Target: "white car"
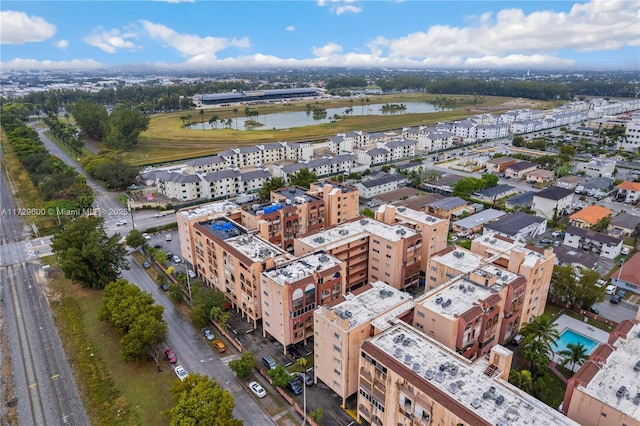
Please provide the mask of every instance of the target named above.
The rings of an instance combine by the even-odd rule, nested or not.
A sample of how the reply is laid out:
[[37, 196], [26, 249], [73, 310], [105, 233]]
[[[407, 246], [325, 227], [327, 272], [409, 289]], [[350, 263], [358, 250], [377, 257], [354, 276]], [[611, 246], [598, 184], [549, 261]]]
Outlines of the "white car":
[[116, 222], [116, 226], [121, 226], [126, 225], [127, 222], [125, 220], [121, 220], [121, 221]]
[[155, 215], [154, 213], [154, 218], [164, 217], [165, 215], [165, 213], [156, 213]]
[[173, 259], [174, 263], [181, 263], [181, 258], [179, 256], [175, 255], [174, 254]]
[[621, 254], [624, 255], [628, 255], [630, 252], [630, 248], [626, 247], [624, 247], [623, 249], [622, 247]]
[[182, 381], [184, 381], [188, 376], [188, 372], [181, 366], [177, 366], [174, 370], [178, 378]]
[[615, 294], [616, 290], [617, 290], [617, 286], [615, 285], [608, 285], [606, 288], [606, 293], [607, 295], [611, 295]]
[[148, 240], [152, 237], [147, 233], [143, 233], [142, 236], [147, 240]]
[[190, 278], [195, 278], [196, 276], [195, 272], [192, 270], [187, 270], [187, 274], [189, 277]]
[[262, 386], [257, 382], [253, 381], [249, 383], [249, 387], [251, 390], [258, 398], [262, 398], [266, 396], [266, 392]]
[[171, 234], [166, 234], [165, 239], [167, 241], [172, 241], [172, 237]]

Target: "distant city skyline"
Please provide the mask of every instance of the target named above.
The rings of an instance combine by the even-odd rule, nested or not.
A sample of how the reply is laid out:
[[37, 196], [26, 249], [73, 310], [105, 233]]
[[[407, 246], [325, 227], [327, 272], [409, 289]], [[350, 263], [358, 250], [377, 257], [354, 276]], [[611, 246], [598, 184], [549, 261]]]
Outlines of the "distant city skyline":
[[472, 68], [483, 69], [640, 70], [640, 1], [579, 1], [372, 1], [338, 0], [299, 1], [208, 1], [180, 0], [95, 2], [91, 1], [2, 1], [0, 16], [0, 65], [2, 69], [74, 70], [134, 66], [191, 70], [283, 67]]

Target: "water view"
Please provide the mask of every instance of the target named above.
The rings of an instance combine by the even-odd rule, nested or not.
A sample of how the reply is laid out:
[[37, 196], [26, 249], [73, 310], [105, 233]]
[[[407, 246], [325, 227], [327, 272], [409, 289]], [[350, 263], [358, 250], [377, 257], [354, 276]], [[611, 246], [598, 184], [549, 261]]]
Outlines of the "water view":
[[[306, 111], [284, 112], [246, 117], [238, 117], [211, 123], [206, 122], [193, 124], [185, 127], [194, 130], [212, 130], [226, 128], [241, 130], [265, 130], [284, 129], [329, 123], [338, 120], [338, 116], [388, 115], [419, 113], [428, 113], [449, 110], [451, 108], [442, 108], [427, 102], [409, 102], [394, 104], [355, 104], [349, 107], [333, 108], [328, 108], [322, 111]], [[259, 123], [263, 126], [248, 126], [244, 124], [249, 120]], [[205, 116], [214, 114], [215, 110], [208, 112]], [[244, 113], [245, 109], [238, 109]]]

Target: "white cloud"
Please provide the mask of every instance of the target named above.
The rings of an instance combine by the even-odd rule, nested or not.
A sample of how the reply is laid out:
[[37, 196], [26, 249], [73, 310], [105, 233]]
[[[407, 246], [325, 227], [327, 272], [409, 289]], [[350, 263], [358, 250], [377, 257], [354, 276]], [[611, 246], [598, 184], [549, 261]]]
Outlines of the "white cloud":
[[239, 39], [235, 38], [206, 37], [202, 37], [195, 35], [177, 33], [172, 29], [161, 24], [157, 24], [144, 20], [140, 22], [151, 37], [159, 39], [169, 46], [179, 51], [182, 55], [193, 58], [205, 58], [216, 59], [216, 53], [231, 47], [247, 48], [251, 45], [247, 37]]
[[312, 51], [315, 56], [321, 58], [326, 58], [342, 52], [343, 48], [339, 45], [335, 43], [331, 42], [321, 47], [312, 47]]
[[436, 25], [423, 32], [417, 32], [392, 40], [381, 38], [377, 40], [381, 47], [389, 47], [389, 56], [422, 59], [452, 55], [473, 58], [496, 57], [507, 57], [519, 54], [532, 56], [539, 55], [549, 57], [554, 52], [567, 49], [580, 51], [613, 50], [626, 46], [637, 45], [640, 35], [639, 15], [637, 3], [624, 1], [595, 2], [574, 5], [568, 13], [545, 11], [534, 12], [527, 15], [520, 9], [504, 9], [495, 14], [487, 13], [469, 19], [470, 25], [466, 27], [456, 27], [441, 25]]
[[16, 58], [6, 62], [0, 62], [0, 67], [6, 70], [19, 69], [57, 69], [61, 70], [70, 69], [97, 69], [103, 67], [103, 64], [92, 59], [88, 59], [64, 61], [59, 61], [41, 60], [20, 58]]
[[547, 55], [523, 55], [515, 54], [502, 57], [490, 56], [472, 58], [467, 58], [463, 64], [465, 67], [478, 68], [564, 68], [575, 66], [576, 61], [571, 59], [564, 59]]
[[55, 42], [54, 41], [54, 46], [60, 49], [66, 49], [69, 45], [69, 41], [64, 39], [62, 39]]
[[295, 26], [291, 25], [290, 25], [286, 27], [285, 30], [291, 32], [295, 31]]
[[92, 31], [92, 33], [84, 37], [83, 41], [92, 46], [97, 47], [108, 53], [116, 53], [119, 49], [124, 49], [132, 51], [136, 49], [136, 46], [131, 39], [136, 39], [138, 35], [128, 32], [122, 32], [117, 29], [106, 30], [102, 27], [98, 27]]
[[330, 13], [334, 13], [337, 15], [341, 15], [347, 13], [360, 13], [362, 10], [362, 8], [353, 4], [356, 3], [356, 0], [318, 0], [316, 4], [320, 7], [324, 7], [328, 5]]
[[0, 44], [13, 44], [17, 45], [29, 42], [39, 42], [50, 38], [56, 33], [57, 29], [55, 25], [51, 24], [41, 17], [35, 16], [30, 16], [22, 12], [10, 11], [0, 11]]

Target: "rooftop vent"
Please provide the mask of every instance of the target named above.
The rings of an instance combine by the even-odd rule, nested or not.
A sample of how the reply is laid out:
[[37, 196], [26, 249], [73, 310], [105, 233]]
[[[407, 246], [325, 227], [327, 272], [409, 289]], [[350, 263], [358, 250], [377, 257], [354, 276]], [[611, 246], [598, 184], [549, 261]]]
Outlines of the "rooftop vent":
[[495, 402], [497, 406], [501, 406], [504, 402], [505, 400], [504, 396], [500, 395], [495, 400]]
[[449, 371], [451, 376], [456, 376], [458, 371], [458, 370], [457, 366], [454, 365], [450, 367]]
[[437, 382], [442, 383], [444, 381], [445, 375], [444, 373], [440, 371], [441, 372], [437, 372], [435, 378]]
[[627, 389], [625, 386], [621, 386], [616, 392], [616, 396], [619, 398], [622, 398], [626, 396], [627, 394]]
[[341, 229], [337, 232], [339, 232], [339, 234], [345, 236], [343, 235], [348, 235], [349, 233], [350, 232], [346, 229]]
[[324, 254], [320, 256], [318, 260], [321, 262], [327, 262], [329, 261], [329, 257], [326, 255]]
[[435, 376], [435, 372], [431, 369], [427, 369], [425, 372], [425, 378], [429, 379], [427, 380], [432, 380]]
[[412, 368], [413, 371], [415, 372], [419, 372], [420, 370], [420, 363], [413, 363]]
[[443, 297], [441, 296], [437, 296], [435, 300], [436, 305], [437, 304], [441, 304], [443, 300]]
[[640, 360], [638, 361], [637, 361], [634, 367], [634, 371], [640, 371]]
[[452, 300], [451, 299], [447, 299], [446, 301], [442, 303], [442, 307], [446, 308], [447, 307], [451, 305], [452, 304]]
[[318, 244], [324, 243], [325, 239], [322, 237], [315, 237], [313, 241], [316, 243], [320, 243]]
[[440, 364], [439, 366], [439, 370], [441, 371], [445, 371], [448, 367], [447, 365], [443, 363], [444, 364]]
[[406, 211], [406, 207], [399, 207], [396, 209], [400, 212], [402, 212]]
[[411, 363], [413, 356], [409, 354], [405, 354], [404, 361], [404, 363], [408, 365], [409, 364]]
[[402, 229], [398, 229], [397, 228], [396, 233], [400, 235], [404, 235], [406, 234], [406, 230], [401, 228]]
[[457, 393], [458, 389], [458, 386], [456, 382], [450, 382], [448, 388], [450, 392], [454, 394]]
[[503, 419], [499, 419], [496, 423], [496, 426], [510, 426], [510, 423], [507, 421]]
[[640, 405], [640, 393], [637, 393], [635, 397], [633, 399], [633, 403], [636, 405]]
[[474, 398], [471, 403], [472, 407], [477, 409], [480, 408], [481, 404], [481, 402], [480, 398]]
[[403, 352], [401, 348], [396, 347], [394, 350], [394, 355], [396, 358], [400, 358], [402, 356]]
[[491, 244], [495, 244], [497, 241], [497, 239], [491, 239], [490, 242]]
[[369, 221], [366, 219], [361, 219], [360, 222], [361, 225], [365, 225], [368, 224]]
[[402, 341], [405, 337], [404, 333], [400, 333], [400, 334], [394, 337], [394, 343], [398, 343]]

